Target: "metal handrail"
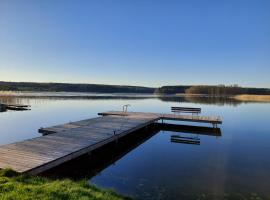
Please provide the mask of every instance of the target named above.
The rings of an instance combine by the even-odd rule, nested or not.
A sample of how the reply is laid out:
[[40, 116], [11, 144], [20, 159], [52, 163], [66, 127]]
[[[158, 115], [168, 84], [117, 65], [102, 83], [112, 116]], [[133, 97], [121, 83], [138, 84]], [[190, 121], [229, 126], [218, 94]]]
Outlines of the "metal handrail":
[[125, 104], [127, 105], [123, 105], [123, 112], [127, 112], [129, 106], [132, 106], [129, 104]]
[[[116, 129], [112, 132], [114, 132], [114, 135], [118, 135], [115, 133], [119, 130], [121, 130], [124, 125], [129, 119], [127, 117], [127, 120], [123, 120], [123, 122], [120, 127], [121, 128]], [[127, 104], [122, 106], [124, 114], [125, 113], [126, 113], [128, 109], [128, 107], [132, 106], [129, 104]], [[125, 116], [126, 115], [121, 116], [124, 118]]]

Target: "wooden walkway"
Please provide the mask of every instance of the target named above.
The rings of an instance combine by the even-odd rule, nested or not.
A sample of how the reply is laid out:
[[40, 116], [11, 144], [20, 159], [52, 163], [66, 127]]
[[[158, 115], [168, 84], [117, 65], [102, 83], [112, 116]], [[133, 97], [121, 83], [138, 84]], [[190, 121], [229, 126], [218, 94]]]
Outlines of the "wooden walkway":
[[156, 121], [156, 118], [145, 116], [131, 116], [127, 117], [115, 116], [107, 116], [105, 117], [100, 117], [92, 119], [84, 120], [47, 128], [40, 129], [39, 131], [46, 134], [51, 133], [55, 133], [36, 138], [1, 146], [0, 147], [0, 168], [7, 168], [9, 167], [16, 171], [31, 174], [37, 174], [68, 161], [118, 139], [129, 133], [144, 127]]
[[[152, 113], [137, 113], [110, 112], [100, 113], [101, 117], [74, 122], [69, 123], [46, 128], [45, 127], [38, 130], [45, 135], [40, 137], [1, 146], [0, 147], [0, 168], [11, 168], [18, 172], [30, 174], [37, 174], [59, 165], [65, 162], [73, 159], [79, 156], [92, 151], [109, 143], [115, 141], [124, 136], [139, 129], [143, 128], [161, 119], [171, 119], [191, 121], [190, 117], [177, 116], [168, 114], [164, 115]], [[207, 121], [212, 123], [214, 119], [195, 116], [192, 116], [193, 120], [203, 122]], [[220, 123], [216, 118], [214, 123]]]
[[208, 123], [216, 125], [218, 124], [222, 124], [222, 119], [221, 121], [220, 117], [205, 116], [193, 115], [167, 114], [155, 113], [137, 112], [131, 112], [113, 111], [108, 111], [110, 112], [105, 112], [99, 113], [97, 114], [104, 116], [112, 115], [121, 116], [148, 116], [155, 117], [160, 120], [165, 120], [184, 121], [195, 122], [204, 123]]

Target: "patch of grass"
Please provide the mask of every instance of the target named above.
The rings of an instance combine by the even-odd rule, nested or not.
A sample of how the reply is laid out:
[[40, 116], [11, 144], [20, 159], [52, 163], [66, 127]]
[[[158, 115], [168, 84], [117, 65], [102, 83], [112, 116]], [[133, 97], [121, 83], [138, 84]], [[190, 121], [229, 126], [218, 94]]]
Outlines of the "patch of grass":
[[89, 185], [85, 180], [77, 182], [68, 179], [60, 180], [53, 180], [37, 176], [30, 176], [20, 175], [10, 169], [0, 170], [0, 200], [34, 200], [38, 199], [47, 200], [74, 200], [90, 200], [118, 200], [131, 199], [129, 198], [121, 196], [112, 191], [99, 189], [93, 185]]

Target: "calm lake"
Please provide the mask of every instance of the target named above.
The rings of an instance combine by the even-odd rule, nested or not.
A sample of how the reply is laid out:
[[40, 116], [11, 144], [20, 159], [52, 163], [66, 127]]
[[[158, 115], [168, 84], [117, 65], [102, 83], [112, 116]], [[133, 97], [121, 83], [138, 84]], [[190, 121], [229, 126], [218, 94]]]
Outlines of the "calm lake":
[[[121, 194], [131, 196], [136, 199], [217, 199], [226, 196], [230, 199], [251, 199], [259, 196], [264, 199], [270, 199], [270, 103], [243, 103], [226, 99], [200, 98], [160, 97], [145, 95], [82, 95], [74, 94], [60, 97], [54, 94], [40, 96], [36, 95], [25, 97], [0, 97], [0, 102], [27, 104], [31, 105], [31, 111], [10, 111], [0, 113], [0, 145], [6, 144], [40, 136], [37, 130], [41, 127], [51, 126], [63, 123], [96, 117], [98, 112], [113, 110], [121, 110], [123, 104], [130, 104], [129, 111], [170, 113], [170, 106], [202, 107], [202, 116], [214, 115], [222, 117], [223, 123], [220, 127], [220, 135], [202, 132], [189, 127], [180, 126], [178, 132], [157, 126], [151, 127], [147, 130], [141, 130], [115, 144], [109, 145], [104, 149], [82, 157], [51, 170], [43, 175], [55, 177], [68, 177], [74, 179], [88, 178], [89, 182], [103, 188], [112, 189]], [[171, 135], [193, 138], [200, 141], [198, 145], [171, 142]], [[176, 124], [208, 126], [204, 124], [181, 122]]]

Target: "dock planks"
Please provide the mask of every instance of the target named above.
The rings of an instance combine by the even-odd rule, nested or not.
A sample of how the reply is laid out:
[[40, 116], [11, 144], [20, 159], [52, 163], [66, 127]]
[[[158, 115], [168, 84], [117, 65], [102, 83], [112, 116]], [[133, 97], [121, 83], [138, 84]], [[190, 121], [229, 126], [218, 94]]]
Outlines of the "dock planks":
[[15, 171], [30, 174], [37, 174], [63, 163], [86, 153], [118, 139], [129, 133], [144, 127], [156, 121], [156, 117], [129, 116], [125, 117], [121, 116], [106, 116], [90, 119], [46, 128], [42, 128], [38, 131], [46, 135], [43, 136], [27, 140], [6, 145], [0, 146], [0, 168], [11, 168]]
[[102, 116], [114, 115], [119, 116], [141, 116], [156, 117], [160, 119], [166, 120], [183, 121], [198, 122], [203, 123], [218, 124], [222, 124], [222, 122], [220, 118], [219, 117], [207, 116], [191, 115], [173, 114], [167, 114], [155, 113], [137, 112], [131, 112], [113, 111], [108, 111], [110, 112], [107, 112], [97, 113]]
[[43, 134], [43, 136], [15, 143], [0, 146], [0, 168], [11, 168], [18, 172], [30, 174], [37, 174], [52, 168], [65, 162], [73, 159], [79, 156], [101, 147], [139, 129], [143, 128], [161, 119], [171, 120], [190, 121], [209, 123], [218, 124], [222, 123], [220, 119], [216, 117], [208, 117], [184, 115], [149, 113], [137, 112], [122, 112], [112, 111], [110, 112], [99, 113], [100, 117], [49, 127], [39, 129], [39, 132]]

